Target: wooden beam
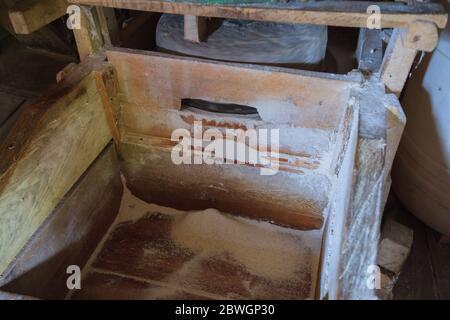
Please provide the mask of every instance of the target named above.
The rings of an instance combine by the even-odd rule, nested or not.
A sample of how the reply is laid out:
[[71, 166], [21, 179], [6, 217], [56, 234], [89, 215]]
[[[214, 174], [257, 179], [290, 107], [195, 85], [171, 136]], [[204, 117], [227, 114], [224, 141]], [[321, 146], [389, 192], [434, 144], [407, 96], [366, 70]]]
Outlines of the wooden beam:
[[15, 3], [16, 4], [9, 9], [9, 16], [11, 24], [15, 33], [20, 34], [29, 34], [48, 24], [66, 14], [68, 4], [66, 0], [42, 0], [38, 1], [34, 0], [23, 0]]
[[412, 49], [424, 51], [429, 52], [433, 51], [437, 45], [438, 41], [438, 29], [434, 23], [425, 21], [414, 21], [409, 27], [406, 35], [405, 42], [405, 46]]
[[367, 72], [378, 72], [380, 68], [383, 54], [382, 49], [382, 41], [381, 34], [380, 30], [375, 29], [361, 28], [359, 35], [357, 48], [356, 52], [356, 56], [358, 63], [358, 69]]
[[401, 29], [394, 29], [393, 31], [384, 55], [381, 67], [381, 78], [388, 91], [397, 95], [400, 96], [417, 54], [417, 50], [406, 47], [404, 40], [407, 34], [407, 30]]
[[207, 29], [207, 18], [189, 15], [184, 15], [184, 37], [186, 40], [199, 43], [205, 40]]
[[97, 7], [96, 9], [101, 31], [105, 45], [105, 46], [118, 45], [119, 41], [119, 28], [115, 13], [113, 8]]
[[15, 261], [13, 267], [6, 278], [0, 286], [4, 290], [44, 299], [64, 299], [68, 291], [66, 283], [67, 277], [66, 269], [70, 265], [78, 265], [81, 269], [85, 265], [100, 240], [117, 215], [119, 208], [123, 189], [119, 171], [119, 166], [114, 146], [109, 144], [67, 194], [40, 229], [35, 234]]
[[444, 28], [447, 22], [447, 14], [444, 8], [440, 4], [421, 3], [406, 5], [399, 3], [352, 1], [331, 1], [309, 2], [257, 4], [230, 5], [216, 4], [211, 5], [182, 2], [151, 0], [70, 0], [75, 3], [135, 10], [210, 17], [257, 20], [279, 22], [337, 26], [350, 27], [367, 27], [367, 22], [371, 14], [367, 12], [370, 5], [377, 5], [381, 12], [381, 28], [408, 27], [411, 22], [418, 20], [434, 22], [439, 28]]
[[17, 122], [0, 147], [0, 205], [0, 267], [0, 275], [5, 275], [6, 271], [22, 248], [59, 202], [110, 140], [112, 137], [94, 76], [82, 77], [91, 72], [93, 66], [101, 67], [102, 57], [91, 59], [72, 74], [72, 78], [61, 83], [24, 109]]
[[80, 28], [73, 30], [76, 43], [80, 59], [82, 61], [88, 57], [88, 56], [93, 54], [100, 50], [103, 47], [104, 43], [100, 26], [96, 17], [97, 13], [95, 8], [84, 6], [80, 6], [80, 13], [81, 15], [80, 20]]

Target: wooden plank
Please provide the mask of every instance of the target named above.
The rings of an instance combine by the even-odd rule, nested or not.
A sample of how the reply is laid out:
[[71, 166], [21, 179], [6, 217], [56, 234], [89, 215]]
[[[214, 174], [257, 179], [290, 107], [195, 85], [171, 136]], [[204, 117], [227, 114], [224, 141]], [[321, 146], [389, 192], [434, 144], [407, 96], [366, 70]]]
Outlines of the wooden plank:
[[43, 299], [63, 299], [68, 291], [66, 284], [67, 277], [66, 268], [70, 265], [78, 265], [81, 269], [85, 264], [118, 212], [122, 193], [122, 187], [116, 153], [113, 145], [109, 144], [61, 201], [49, 217], [28, 243], [14, 262], [14, 266], [3, 281], [2, 289]]
[[406, 47], [404, 41], [407, 34], [407, 30], [394, 29], [385, 52], [380, 72], [381, 72], [381, 79], [386, 86], [389, 92], [393, 93], [400, 96], [417, 54], [417, 50]]
[[80, 59], [82, 61], [90, 55], [94, 54], [101, 49], [104, 44], [102, 33], [97, 17], [97, 13], [95, 8], [84, 6], [80, 6], [80, 15], [81, 13], [80, 22], [80, 28], [73, 30], [75, 39], [77, 46]]
[[118, 45], [119, 39], [119, 28], [114, 9], [113, 8], [97, 7], [96, 9], [103, 38], [105, 46]]
[[[185, 98], [211, 100], [222, 103], [234, 103], [255, 107], [264, 121], [275, 123], [291, 123], [299, 126], [320, 128], [326, 130], [333, 130], [339, 125], [350, 95], [350, 89], [360, 81], [359, 77], [337, 75], [271, 67], [231, 63], [221, 63], [200, 59], [183, 57], [151, 52], [118, 48], [113, 48], [107, 51], [108, 59], [116, 69], [122, 101], [135, 104], [146, 108], [176, 110], [181, 109], [181, 100]], [[286, 112], [272, 112], [275, 108]]]
[[[377, 251], [381, 219], [386, 196], [386, 191], [389, 187], [389, 175], [393, 159], [404, 125], [403, 113], [398, 110], [399, 105], [398, 100], [394, 95], [385, 94], [383, 85], [377, 81], [372, 82], [368, 81], [361, 90], [355, 90], [355, 100], [360, 108], [359, 135], [354, 169], [356, 173], [353, 182], [350, 210], [346, 212], [342, 229], [333, 229], [338, 238], [336, 241], [342, 241], [341, 250], [334, 253], [340, 256], [336, 290], [327, 297], [341, 299], [375, 299], [375, 291], [367, 285], [370, 267], [376, 264]], [[327, 294], [326, 290], [321, 294]]]
[[[186, 209], [200, 209], [215, 207], [225, 211], [267, 220], [297, 228], [316, 228], [320, 227], [327, 202], [335, 158], [346, 146], [335, 142], [351, 124], [342, 121], [346, 117], [350, 89], [360, 83], [351, 76], [339, 76], [269, 67], [221, 63], [154, 53], [144, 53], [140, 51], [113, 48], [107, 52], [108, 59], [116, 67], [122, 104], [120, 124], [121, 145], [120, 154], [124, 160], [123, 167], [132, 191], [147, 200]], [[246, 163], [237, 165], [175, 165], [171, 160], [171, 151], [175, 143], [171, 139], [172, 131], [182, 127], [191, 133], [197, 120], [206, 127], [219, 129], [280, 128], [280, 172], [274, 177], [268, 178], [260, 175], [259, 168]], [[183, 98], [200, 99], [217, 102], [242, 104], [256, 108], [261, 119], [257, 120], [215, 113], [211, 116], [187, 110], [180, 110]], [[191, 181], [188, 192], [185, 181]]]
[[438, 43], [439, 34], [436, 25], [430, 22], [424, 21], [416, 21], [410, 25], [405, 39], [404, 39], [406, 47], [414, 49], [428, 52], [432, 52], [436, 47]]
[[382, 49], [382, 43], [381, 34], [380, 30], [375, 29], [361, 28], [359, 34], [358, 43], [356, 52], [356, 56], [358, 63], [358, 69], [367, 72], [378, 72], [380, 68], [383, 54]]
[[146, 201], [186, 210], [197, 210], [209, 208], [217, 208], [222, 211], [268, 221], [298, 229], [315, 229], [320, 228], [323, 222], [323, 211], [327, 204], [330, 187], [330, 181], [325, 175], [312, 173], [304, 175], [282, 171], [273, 176], [262, 176], [258, 168], [242, 165], [176, 165], [172, 163], [170, 149], [166, 151], [152, 144], [142, 143], [145, 137], [141, 137], [133, 142], [121, 140], [119, 155], [123, 158], [122, 168], [127, 179], [127, 184], [133, 193]]
[[23, 0], [15, 3], [16, 4], [9, 9], [9, 16], [11, 24], [15, 33], [20, 34], [30, 34], [60, 17], [66, 14], [68, 4], [66, 0], [42, 0], [38, 1], [34, 0]]
[[199, 43], [205, 40], [207, 29], [207, 19], [203, 17], [194, 16], [190, 15], [184, 15], [184, 37], [186, 40]]
[[95, 80], [90, 76], [79, 82], [80, 76], [91, 71], [98, 60], [93, 59], [73, 73], [73, 79], [65, 81], [26, 108], [0, 148], [1, 157], [0, 170], [0, 274], [4, 275], [5, 271], [31, 236], [48, 216], [62, 198], [110, 140], [111, 135]]
[[393, 28], [400, 27], [405, 28], [414, 21], [418, 20], [434, 22], [439, 28], [444, 28], [447, 21], [447, 14], [442, 6], [438, 4], [420, 3], [406, 6], [400, 3], [352, 1], [341, 1], [337, 2], [331, 1], [283, 3], [281, 2], [265, 4], [221, 5], [215, 4], [211, 5], [181, 2], [150, 0], [71, 0], [75, 3], [135, 10], [210, 17], [256, 20], [280, 22], [327, 25], [349, 27], [367, 27], [367, 22], [370, 15], [367, 10], [370, 5], [377, 5], [381, 12], [381, 28]]

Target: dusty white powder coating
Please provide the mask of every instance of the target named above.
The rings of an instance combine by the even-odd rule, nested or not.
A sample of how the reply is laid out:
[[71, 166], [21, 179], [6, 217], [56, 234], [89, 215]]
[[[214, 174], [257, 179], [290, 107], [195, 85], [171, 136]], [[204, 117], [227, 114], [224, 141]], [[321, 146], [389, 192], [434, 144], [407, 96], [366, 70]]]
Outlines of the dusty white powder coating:
[[317, 246], [318, 232], [312, 231], [295, 231], [279, 227], [263, 222], [252, 221], [248, 219], [226, 215], [214, 209], [208, 209], [202, 211], [192, 212], [176, 215], [171, 232], [171, 237], [179, 246], [186, 247], [199, 254], [206, 255], [228, 254], [234, 259], [245, 266], [249, 272], [260, 276], [278, 280], [285, 280], [297, 276], [302, 272], [314, 272], [313, 268], [317, 267], [315, 259], [320, 250]]
[[[209, 209], [201, 211], [183, 211], [147, 203], [134, 196], [126, 186], [125, 180], [122, 176], [124, 184], [124, 192], [119, 213], [115, 221], [89, 260], [83, 271], [84, 276], [92, 270], [99, 272], [91, 266], [105, 242], [118, 224], [126, 222], [132, 223], [149, 215], [159, 213], [174, 217], [170, 236], [177, 245], [188, 249], [196, 253], [194, 257], [185, 263], [182, 267], [165, 279], [170, 288], [151, 289], [148, 293], [147, 298], [159, 298], [170, 297], [178, 289], [186, 290], [186, 279], [193, 281], [198, 277], [203, 277], [201, 263], [210, 257], [225, 259], [230, 259], [241, 265], [250, 273], [276, 282], [281, 280], [285, 283], [304, 283], [306, 290], [304, 298], [313, 298], [319, 270], [319, 260], [322, 237], [322, 231], [318, 230], [310, 231], [302, 231], [284, 228], [265, 222], [233, 216], [222, 213], [215, 209]], [[246, 280], [241, 283], [253, 296], [264, 297], [267, 289], [259, 284], [254, 284]], [[222, 298], [242, 298], [234, 292], [226, 293]], [[152, 254], [152, 248], [145, 248], [144, 252]], [[212, 298], [217, 298], [213, 293], [207, 293]], [[186, 291], [196, 294], [191, 289]]]
[[265, 222], [228, 215], [214, 209], [209, 209], [201, 211], [183, 211], [148, 203], [132, 195], [128, 189], [124, 187], [124, 193], [119, 213], [115, 223], [132, 222], [153, 213], [160, 213], [173, 216], [174, 220], [172, 224], [171, 237], [174, 242], [181, 247], [187, 248], [201, 256], [227, 256], [241, 264], [252, 274], [276, 280], [285, 280], [294, 279], [304, 272], [310, 272], [313, 282], [318, 271], [321, 237], [321, 231], [317, 230], [311, 231], [301, 231], [281, 227]]

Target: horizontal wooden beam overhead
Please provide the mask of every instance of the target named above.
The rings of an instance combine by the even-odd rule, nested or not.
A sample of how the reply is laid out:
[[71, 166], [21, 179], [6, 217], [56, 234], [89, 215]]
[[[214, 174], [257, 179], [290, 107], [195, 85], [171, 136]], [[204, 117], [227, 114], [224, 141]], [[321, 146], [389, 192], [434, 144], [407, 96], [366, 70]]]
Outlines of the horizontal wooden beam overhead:
[[329, 1], [298, 3], [280, 3], [228, 5], [211, 5], [181, 2], [150, 0], [69, 0], [73, 3], [146, 11], [199, 16], [255, 20], [279, 22], [337, 26], [350, 27], [367, 27], [369, 18], [372, 14], [368, 7], [374, 4], [380, 8], [382, 28], [406, 28], [413, 22], [417, 20], [434, 22], [439, 28], [444, 28], [448, 18], [446, 11], [440, 4], [420, 3], [406, 5], [402, 3], [394, 2], [335, 1]]

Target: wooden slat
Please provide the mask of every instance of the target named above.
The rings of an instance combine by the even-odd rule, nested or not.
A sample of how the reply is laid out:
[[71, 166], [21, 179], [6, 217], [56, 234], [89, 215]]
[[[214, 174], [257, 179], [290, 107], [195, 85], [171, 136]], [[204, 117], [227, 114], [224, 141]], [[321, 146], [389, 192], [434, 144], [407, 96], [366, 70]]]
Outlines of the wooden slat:
[[68, 291], [66, 284], [67, 275], [66, 270], [69, 265], [77, 265], [81, 268], [83, 267], [117, 214], [119, 209], [122, 192], [122, 183], [120, 178], [118, 161], [114, 146], [110, 143], [67, 194], [43, 225], [32, 238], [15, 261], [13, 267], [4, 281], [5, 285], [0, 284], [3, 290], [27, 295], [44, 299], [63, 299]]
[[67, 277], [66, 268], [70, 265], [77, 265], [82, 268], [111, 224], [118, 213], [122, 192], [122, 187], [116, 153], [113, 145], [109, 145], [86, 171], [60, 203], [49, 218], [33, 237], [16, 260], [12, 269], [4, 281], [7, 285], [1, 286], [3, 290], [27, 295], [44, 299], [63, 299], [67, 292], [66, 281]]
[[189, 15], [185, 15], [184, 18], [184, 38], [189, 41], [195, 42], [199, 42], [204, 41], [204, 39], [207, 29], [207, 23], [206, 18], [195, 16]]
[[[4, 272], [25, 244], [62, 198], [101, 151], [112, 137], [95, 80], [90, 76], [81, 81], [65, 81], [26, 108], [6, 139], [0, 147], [1, 158], [0, 163], [0, 275]], [[74, 76], [89, 72], [89, 64], [85, 64]]]
[[[133, 192], [146, 200], [186, 209], [201, 209], [213, 207], [229, 212], [269, 220], [296, 228], [320, 228], [330, 189], [333, 158], [341, 151], [341, 144], [336, 143], [335, 135], [341, 135], [351, 124], [342, 122], [346, 113], [351, 88], [360, 84], [350, 76], [339, 76], [269, 67], [223, 63], [134, 50], [113, 48], [107, 52], [108, 59], [116, 68], [122, 105], [120, 130], [121, 134], [120, 154], [123, 159], [123, 169]], [[170, 156], [174, 142], [170, 140], [172, 131], [177, 128], [193, 129], [194, 121], [201, 121], [204, 125], [214, 128], [281, 128], [280, 150], [283, 154], [279, 172], [275, 177], [260, 176], [259, 168], [249, 164], [235, 165], [202, 165], [178, 166], [171, 163]], [[182, 98], [202, 99], [210, 101], [248, 105], [257, 109], [261, 119], [256, 121], [217, 114], [211, 117], [180, 109]], [[289, 136], [299, 135], [297, 139], [283, 139], [284, 132], [290, 132]], [[184, 181], [189, 181], [189, 189]]]
[[419, 3], [407, 6], [399, 3], [351, 1], [332, 1], [283, 3], [232, 5], [210, 5], [180, 2], [149, 0], [70, 0], [74, 3], [147, 11], [199, 16], [270, 21], [279, 22], [313, 24], [350, 27], [367, 27], [367, 21], [371, 13], [366, 13], [369, 5], [378, 5], [381, 11], [381, 28], [407, 27], [414, 20], [430, 21], [434, 23], [440, 28], [446, 27], [447, 15], [443, 7], [439, 4]]
[[381, 79], [386, 86], [388, 91], [397, 95], [400, 96], [417, 54], [417, 50], [406, 47], [404, 40], [407, 34], [406, 30], [398, 29], [394, 29], [384, 55], [381, 67]]
[[[151, 52], [118, 48], [113, 48], [107, 51], [108, 59], [116, 69], [122, 100], [146, 108], [180, 110], [182, 98], [212, 100], [223, 103], [234, 103], [256, 107], [264, 121], [276, 123], [292, 123], [300, 126], [334, 130], [338, 125], [348, 100], [350, 88], [360, 81], [358, 77], [336, 75], [271, 67], [216, 62], [202, 59], [189, 58]], [[279, 113], [271, 112], [273, 108], [279, 108]]]
[[96, 10], [99, 21], [99, 23], [105, 45], [106, 46], [110, 46], [119, 42], [119, 26], [116, 18], [115, 13], [113, 8], [107, 8], [97, 7]]
[[80, 6], [80, 13], [81, 15], [80, 20], [81, 24], [79, 29], [74, 29], [73, 31], [80, 59], [82, 61], [88, 57], [88, 56], [93, 54], [100, 50], [104, 44], [101, 28], [97, 19], [97, 12], [95, 8], [84, 6]]
[[9, 18], [12, 26], [15, 33], [20, 34], [30, 34], [60, 17], [66, 14], [68, 4], [66, 0], [42, 0], [38, 1], [34, 0], [20, 0], [9, 10]]
[[356, 56], [358, 63], [358, 69], [367, 72], [375, 72], [379, 71], [381, 65], [383, 53], [382, 50], [382, 43], [381, 34], [380, 30], [373, 29], [361, 28], [359, 33], [358, 44], [356, 52]]

